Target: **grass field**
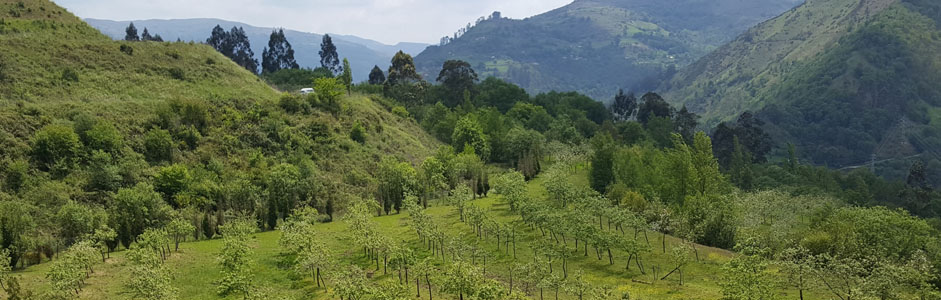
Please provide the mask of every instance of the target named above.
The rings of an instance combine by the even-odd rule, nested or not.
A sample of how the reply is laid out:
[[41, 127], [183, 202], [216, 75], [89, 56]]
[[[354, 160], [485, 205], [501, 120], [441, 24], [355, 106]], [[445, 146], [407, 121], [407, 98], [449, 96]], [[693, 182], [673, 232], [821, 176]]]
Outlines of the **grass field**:
[[[643, 257], [648, 273], [643, 275], [635, 266], [625, 271], [626, 256], [615, 253], [615, 263], [610, 266], [606, 258], [599, 261], [592, 253], [588, 256], [575, 255], [569, 262], [569, 271], [583, 270], [592, 284], [616, 287], [620, 293], [630, 293], [633, 299], [717, 299], [721, 297], [719, 285], [722, 265], [733, 257], [733, 253], [719, 249], [697, 246], [701, 259], [684, 268], [684, 281], [681, 285], [676, 275], [664, 280], [657, 280], [673, 267], [669, 249], [682, 241], [666, 235], [667, 254], [661, 253], [662, 234], [647, 232], [652, 251]], [[279, 231], [255, 233], [252, 243], [254, 249], [253, 256], [254, 281], [257, 285], [269, 289], [277, 299], [335, 299], [336, 295], [318, 288], [309, 275], [295, 275], [278, 248]], [[219, 299], [213, 282], [221, 277], [215, 256], [221, 246], [221, 239], [185, 243], [166, 262], [174, 274], [174, 283], [181, 299]], [[539, 231], [520, 226], [518, 230], [523, 233], [518, 241], [515, 260], [511, 251], [498, 250], [493, 239], [478, 240], [471, 227], [460, 222], [455, 208], [450, 206], [432, 206], [427, 211], [453, 237], [460, 237], [467, 243], [477, 245], [491, 254], [486, 270], [488, 276], [506, 281], [509, 267], [515, 261], [526, 262], [534, 259], [529, 243], [539, 236]], [[373, 282], [398, 279], [390, 269], [388, 274], [363, 257], [361, 249], [353, 246], [345, 224], [341, 221], [319, 225], [317, 238], [323, 240], [341, 264], [358, 264], [368, 273], [374, 273]], [[106, 263], [98, 264], [81, 295], [81, 299], [129, 299], [124, 286], [129, 273], [125, 265], [124, 253], [118, 251]], [[409, 244], [422, 257], [431, 255], [407, 225], [405, 213], [373, 218], [383, 233]], [[508, 222], [519, 219], [500, 200], [500, 195], [476, 200], [471, 203], [485, 209], [499, 222]], [[32, 291], [46, 290], [48, 283], [43, 276], [51, 264], [43, 263], [15, 273]], [[529, 192], [536, 197], [545, 194], [540, 178], [528, 184]], [[812, 299], [826, 299], [823, 290], [804, 294]], [[573, 296], [560, 292], [559, 299], [576, 299]], [[585, 179], [581, 171], [571, 178], [576, 181]], [[544, 297], [554, 299], [554, 291], [545, 290]], [[796, 297], [796, 292], [781, 291], [782, 296]], [[539, 299], [538, 290], [533, 288], [530, 295], [534, 298]], [[434, 294], [435, 298], [450, 299], [448, 295]], [[658, 267], [661, 271], [656, 277], [651, 270]], [[560, 272], [560, 264], [556, 263], [554, 272]]]

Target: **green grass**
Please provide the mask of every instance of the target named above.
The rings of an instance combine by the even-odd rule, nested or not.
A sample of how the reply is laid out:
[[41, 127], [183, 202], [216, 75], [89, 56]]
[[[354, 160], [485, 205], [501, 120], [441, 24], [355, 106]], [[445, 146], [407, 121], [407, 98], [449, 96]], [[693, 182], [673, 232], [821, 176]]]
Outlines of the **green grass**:
[[[619, 292], [629, 292], [633, 299], [716, 299], [722, 296], [718, 285], [722, 265], [733, 257], [733, 252], [697, 245], [702, 260], [684, 267], [684, 282], [681, 286], [676, 275], [661, 281], [650, 272], [651, 267], [660, 267], [660, 276], [672, 268], [670, 254], [663, 254], [660, 248], [662, 235], [649, 231], [648, 236], [653, 250], [642, 258], [649, 274], [642, 274], [635, 266], [628, 271], [624, 267], [626, 257], [616, 252], [614, 265], [609, 265], [606, 258], [599, 260], [590, 252], [588, 256], [575, 255], [569, 262], [569, 272], [579, 269], [584, 270], [592, 284], [616, 287]], [[278, 247], [279, 231], [256, 233], [251, 242], [254, 250], [252, 254], [254, 281], [257, 285], [269, 288], [278, 297], [302, 299], [336, 299], [334, 295], [317, 288], [311, 277], [295, 275], [284, 263], [286, 258], [281, 256]], [[173, 283], [182, 299], [219, 299], [213, 282], [221, 277], [215, 259], [222, 241], [214, 240], [185, 243], [165, 262], [173, 272]], [[431, 206], [428, 211], [451, 237], [459, 237], [468, 244], [477, 244], [493, 256], [488, 262], [486, 275], [506, 281], [509, 266], [515, 261], [526, 262], [534, 259], [529, 243], [539, 237], [539, 232], [525, 227], [516, 227], [523, 233], [517, 244], [516, 259], [497, 249], [493, 239], [478, 240], [470, 227], [460, 222], [454, 206]], [[372, 281], [397, 280], [392, 271], [387, 274], [362, 257], [362, 250], [352, 245], [344, 222], [318, 224], [317, 238], [325, 242], [332, 253], [342, 264], [355, 263], [377, 276]], [[81, 299], [129, 299], [123, 285], [128, 275], [122, 252], [115, 252], [109, 262], [95, 266], [95, 271], [81, 295]], [[430, 255], [414, 233], [406, 224], [406, 214], [374, 217], [377, 226], [384, 234], [407, 243], [422, 256]], [[500, 222], [511, 222], [519, 218], [500, 202], [500, 195], [473, 201], [473, 205], [487, 209], [489, 214]], [[44, 263], [13, 274], [22, 278], [28, 288], [38, 291], [48, 288], [44, 275], [50, 264]], [[541, 183], [542, 178], [528, 183], [529, 194], [539, 197], [546, 195]], [[666, 235], [667, 253], [671, 247], [681, 242], [672, 236]], [[823, 291], [804, 292], [811, 299], [825, 298]], [[585, 180], [583, 167], [571, 179], [577, 183]], [[782, 291], [781, 295], [795, 296], [795, 291]], [[560, 293], [560, 299], [575, 299], [569, 295]], [[554, 292], [547, 290], [545, 296], [552, 300]], [[436, 295], [436, 299], [448, 299], [447, 295]], [[560, 263], [555, 263], [555, 271], [560, 272]], [[538, 298], [538, 290], [532, 289], [534, 298]]]

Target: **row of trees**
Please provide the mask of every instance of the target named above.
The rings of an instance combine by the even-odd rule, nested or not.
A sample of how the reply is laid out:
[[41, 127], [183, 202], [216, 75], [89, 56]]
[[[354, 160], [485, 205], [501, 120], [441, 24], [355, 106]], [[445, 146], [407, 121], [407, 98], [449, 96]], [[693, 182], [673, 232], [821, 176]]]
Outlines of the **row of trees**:
[[138, 36], [138, 31], [135, 25], [134, 25], [132, 21], [126, 29], [126, 35], [124, 38], [125, 41], [148, 41], [163, 42], [163, 38], [159, 34], [151, 35], [147, 28], [144, 28], [143, 32]]

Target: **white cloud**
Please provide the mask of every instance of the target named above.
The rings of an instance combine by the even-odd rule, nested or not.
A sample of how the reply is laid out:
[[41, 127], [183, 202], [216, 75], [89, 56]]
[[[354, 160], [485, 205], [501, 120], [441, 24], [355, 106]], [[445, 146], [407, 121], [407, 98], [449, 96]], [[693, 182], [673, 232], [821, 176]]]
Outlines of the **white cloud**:
[[391, 44], [399, 42], [415, 42], [436, 43], [440, 37], [451, 34], [459, 28], [481, 16], [489, 15], [492, 11], [501, 11], [505, 17], [523, 18], [542, 13], [567, 4], [573, 0], [261, 0], [95, 0], [56, 0], [55, 2], [82, 18], [93, 18], [119, 20], [197, 18], [218, 18], [266, 27], [281, 27], [304, 31], [324, 33], [350, 34]]

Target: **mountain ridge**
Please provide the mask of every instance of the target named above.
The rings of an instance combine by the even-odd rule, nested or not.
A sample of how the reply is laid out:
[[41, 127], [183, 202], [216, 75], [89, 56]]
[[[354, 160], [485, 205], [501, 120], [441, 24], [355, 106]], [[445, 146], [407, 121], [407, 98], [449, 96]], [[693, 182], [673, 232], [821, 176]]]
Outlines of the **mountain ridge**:
[[522, 86], [532, 93], [554, 90], [575, 90], [606, 102], [620, 88], [640, 90], [654, 89], [659, 78], [672, 74], [676, 68], [689, 64], [758, 22], [777, 15], [800, 2], [795, 0], [773, 0], [751, 1], [730, 0], [720, 1], [687, 0], [664, 2], [637, 0], [580, 0], [560, 8], [522, 20], [501, 18], [482, 21], [444, 45], [430, 46], [415, 58], [417, 68], [428, 78], [435, 76], [445, 60], [452, 59], [467, 60], [483, 77], [495, 76]]

